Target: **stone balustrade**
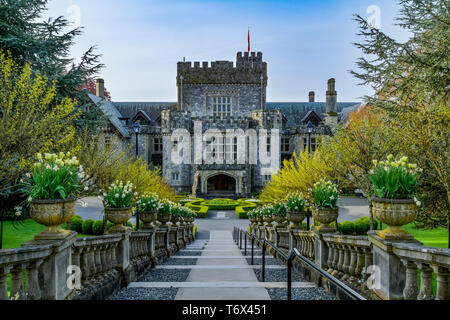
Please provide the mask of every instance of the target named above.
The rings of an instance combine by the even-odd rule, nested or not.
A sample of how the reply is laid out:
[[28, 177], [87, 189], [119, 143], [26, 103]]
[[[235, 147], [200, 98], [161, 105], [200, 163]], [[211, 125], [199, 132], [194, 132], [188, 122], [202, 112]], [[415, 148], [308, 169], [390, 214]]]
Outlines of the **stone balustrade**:
[[[275, 228], [272, 236], [274, 245], [286, 252], [290, 249], [297, 248], [300, 253], [318, 266], [363, 295], [371, 299], [415, 299], [424, 300], [428, 299], [445, 300], [450, 300], [450, 249], [426, 247], [416, 240], [403, 240], [391, 241], [380, 238], [375, 231], [370, 231], [367, 236], [353, 236], [334, 233], [322, 233], [315, 231], [295, 230]], [[293, 265], [309, 281], [313, 281], [327, 289], [327, 281], [296, 258]], [[250, 230], [260, 247], [268, 229], [257, 224], [253, 224]], [[436, 279], [436, 289], [433, 293], [433, 275]], [[276, 251], [267, 247], [269, 253], [277, 256]], [[420, 287], [418, 283], [418, 275], [420, 271]], [[290, 239], [287, 245], [287, 235]]]
[[291, 231], [291, 235], [292, 243], [288, 246], [292, 248], [297, 248], [302, 255], [313, 261], [314, 261], [315, 254], [314, 245], [315, 240], [314, 233], [311, 231]]
[[355, 289], [365, 290], [365, 281], [368, 276], [367, 270], [372, 263], [372, 248], [371, 243], [366, 236], [357, 236], [328, 234], [323, 234], [316, 238], [318, 242], [323, 241], [325, 244], [327, 249], [325, 254], [320, 257], [323, 259], [322, 267], [334, 276], [345, 282]]
[[[20, 299], [26, 298], [31, 299], [38, 299], [46, 297], [45, 290], [45, 284], [39, 281], [38, 275], [40, 271], [49, 260], [53, 252], [53, 246], [48, 245], [44, 246], [39, 246], [2, 250], [0, 257], [0, 300], [5, 300], [16, 297]], [[9, 274], [11, 283], [10, 294], [8, 294], [7, 285], [7, 280]], [[24, 276], [26, 276], [26, 285], [24, 285]]]
[[[135, 280], [146, 271], [153, 266], [164, 261], [181, 247], [193, 241], [193, 224], [187, 224], [179, 227], [174, 226], [162, 228], [157, 227], [137, 231], [80, 238], [75, 238], [77, 233], [73, 232], [63, 240], [33, 241], [26, 243], [20, 248], [0, 250], [0, 300], [15, 299], [23, 299], [36, 300], [40, 299], [55, 300], [71, 299], [78, 300], [106, 299], [122, 287]], [[8, 278], [11, 285], [8, 293]]]
[[[450, 250], [423, 246], [414, 244], [406, 244], [398, 243], [393, 245], [393, 252], [401, 261], [405, 267], [405, 283], [403, 291], [403, 298], [407, 300], [450, 300]], [[436, 277], [436, 294], [433, 293], [433, 273]], [[420, 271], [420, 287], [418, 284], [418, 271]]]

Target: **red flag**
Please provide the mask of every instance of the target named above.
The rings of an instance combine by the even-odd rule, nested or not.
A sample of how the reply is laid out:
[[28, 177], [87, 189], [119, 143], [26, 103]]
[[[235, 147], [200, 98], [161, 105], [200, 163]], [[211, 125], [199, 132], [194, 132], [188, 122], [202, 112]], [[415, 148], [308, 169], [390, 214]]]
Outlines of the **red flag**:
[[250, 37], [249, 28], [248, 31], [248, 52], [250, 52]]

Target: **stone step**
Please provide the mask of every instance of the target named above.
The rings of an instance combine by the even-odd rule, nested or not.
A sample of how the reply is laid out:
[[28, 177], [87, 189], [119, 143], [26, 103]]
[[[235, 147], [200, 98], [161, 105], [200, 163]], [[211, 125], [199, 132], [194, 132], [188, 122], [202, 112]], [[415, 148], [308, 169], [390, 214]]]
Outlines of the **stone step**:
[[[128, 286], [128, 288], [196, 288], [287, 288], [287, 282], [242, 282], [225, 281], [213, 282], [215, 281], [208, 282], [191, 282], [188, 281], [184, 282], [131, 282]], [[292, 282], [292, 288], [316, 288], [315, 284], [311, 282]]]
[[[153, 268], [157, 269], [260, 269], [262, 265], [250, 265], [246, 264], [244, 265], [158, 265]], [[266, 265], [265, 268], [268, 269], [285, 269], [286, 267], [287, 266], [279, 265]]]

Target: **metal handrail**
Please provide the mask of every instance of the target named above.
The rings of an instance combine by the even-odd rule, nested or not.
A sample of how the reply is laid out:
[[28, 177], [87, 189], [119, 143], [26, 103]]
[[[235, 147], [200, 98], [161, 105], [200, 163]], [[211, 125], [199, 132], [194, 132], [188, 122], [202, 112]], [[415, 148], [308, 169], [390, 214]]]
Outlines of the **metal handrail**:
[[[294, 248], [287, 253], [284, 252], [265, 237], [262, 242], [262, 255], [261, 278], [262, 282], [265, 282], [265, 266], [266, 244], [272, 248], [287, 261], [287, 300], [292, 300], [292, 262], [295, 257], [297, 257], [311, 268], [327, 279], [346, 293], [351, 298], [355, 300], [368, 300], [344, 283], [328, 273], [300, 253], [297, 248]], [[253, 234], [249, 235], [252, 243], [251, 258], [251, 265], [254, 265], [254, 242], [256, 238]], [[243, 231], [235, 227], [234, 230], [233, 236], [236, 240], [237, 233], [241, 234]]]

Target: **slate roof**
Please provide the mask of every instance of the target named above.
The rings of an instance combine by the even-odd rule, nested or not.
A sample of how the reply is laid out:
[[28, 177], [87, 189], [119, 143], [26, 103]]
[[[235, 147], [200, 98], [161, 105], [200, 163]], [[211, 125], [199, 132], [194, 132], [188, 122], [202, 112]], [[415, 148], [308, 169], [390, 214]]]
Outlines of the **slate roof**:
[[[111, 122], [124, 137], [130, 137], [129, 130], [119, 118], [126, 118], [133, 119], [140, 110], [153, 121], [157, 121], [163, 109], [172, 109], [176, 107], [176, 102], [112, 102], [101, 98], [92, 94], [87, 94], [95, 104], [99, 105], [103, 112], [108, 115]], [[284, 116], [287, 121], [286, 128], [304, 125], [304, 119], [313, 111], [323, 120], [326, 109], [326, 102], [267, 102], [267, 110], [281, 110]], [[358, 109], [362, 103], [352, 102], [337, 102], [338, 119], [341, 121], [347, 121], [349, 113]]]
[[[326, 111], [326, 102], [267, 102], [266, 106], [268, 110], [281, 110], [284, 115], [288, 121], [285, 126], [293, 126], [302, 124], [302, 119], [307, 115], [309, 111], [314, 110], [317, 114], [323, 121], [323, 115]], [[360, 105], [356, 102], [338, 102], [336, 106], [338, 113], [341, 113], [345, 108], [356, 105]]]
[[163, 109], [172, 108], [176, 106], [176, 102], [113, 102], [119, 112], [122, 114], [122, 117], [126, 117], [131, 120], [137, 113], [140, 110], [144, 111], [150, 118], [154, 121], [159, 117]]
[[117, 109], [115, 105], [110, 101], [89, 93], [88, 95], [91, 100], [99, 107], [108, 118], [112, 124], [120, 133], [123, 137], [127, 138], [131, 137], [128, 130], [119, 119], [122, 115]]

